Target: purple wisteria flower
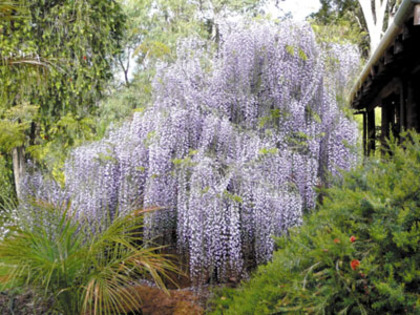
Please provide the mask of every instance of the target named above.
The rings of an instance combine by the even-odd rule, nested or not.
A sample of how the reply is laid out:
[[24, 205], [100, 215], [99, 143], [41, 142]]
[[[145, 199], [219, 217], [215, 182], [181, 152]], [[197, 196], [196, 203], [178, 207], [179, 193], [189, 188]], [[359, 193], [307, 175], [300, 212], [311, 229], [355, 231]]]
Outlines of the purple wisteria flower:
[[222, 35], [219, 49], [215, 57], [208, 53], [205, 43], [191, 39], [179, 42], [177, 62], [159, 67], [154, 83], [154, 101], [144, 112], [138, 113], [122, 127], [112, 130], [107, 138], [75, 149], [70, 155], [65, 165], [66, 191], [78, 216], [92, 221], [103, 222], [136, 207], [160, 207], [161, 210], [148, 214], [145, 220], [145, 238], [170, 244], [188, 259], [192, 278], [199, 284], [214, 279], [221, 281], [243, 274], [246, 268], [270, 259], [274, 249], [273, 236], [279, 236], [289, 228], [301, 223], [303, 210], [314, 208], [316, 199], [315, 187], [327, 171], [337, 175], [338, 169], [348, 169], [355, 163], [356, 155], [351, 149], [357, 142], [356, 124], [346, 117], [338, 100], [345, 90], [359, 63], [358, 54], [353, 46], [319, 45], [310, 26], [287, 21], [277, 25], [266, 22], [239, 25], [228, 33]]

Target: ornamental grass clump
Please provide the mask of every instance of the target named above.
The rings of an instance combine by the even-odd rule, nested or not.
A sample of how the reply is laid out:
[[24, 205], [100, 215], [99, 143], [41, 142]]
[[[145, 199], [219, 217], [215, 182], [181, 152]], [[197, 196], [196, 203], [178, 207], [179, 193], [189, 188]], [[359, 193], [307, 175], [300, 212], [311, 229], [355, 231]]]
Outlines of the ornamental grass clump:
[[290, 235], [278, 239], [279, 250], [274, 253], [273, 260], [265, 266], [260, 267], [249, 282], [245, 283], [238, 289], [221, 291], [213, 301], [214, 314], [416, 314], [420, 312], [420, 136], [415, 133], [401, 136], [407, 140], [402, 142], [400, 146], [393, 142], [389, 143], [389, 152], [380, 160], [371, 158], [361, 167], [343, 175], [343, 179], [327, 190], [324, 204], [315, 212], [306, 217], [301, 227], [290, 230]]
[[177, 271], [166, 255], [157, 253], [161, 249], [150, 246], [146, 248], [141, 235], [143, 215], [146, 211], [135, 211], [119, 217], [102, 229], [97, 229], [92, 234], [92, 225], [80, 220], [75, 220], [69, 203], [54, 204], [37, 201], [32, 203], [32, 212], [22, 209], [15, 226], [9, 228], [9, 232], [0, 242], [0, 261], [4, 275], [0, 280], [1, 288], [29, 290], [51, 305], [51, 311], [69, 315], [84, 314], [120, 314], [141, 309], [142, 300], [133, 287], [139, 279], [149, 278], [165, 290], [164, 280], [169, 272]]

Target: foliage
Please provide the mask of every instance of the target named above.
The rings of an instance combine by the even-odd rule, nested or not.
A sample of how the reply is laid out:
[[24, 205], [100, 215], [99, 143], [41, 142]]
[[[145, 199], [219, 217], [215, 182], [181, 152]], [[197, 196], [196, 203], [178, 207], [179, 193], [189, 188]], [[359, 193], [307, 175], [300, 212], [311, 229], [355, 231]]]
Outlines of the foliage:
[[332, 23], [326, 24], [320, 23], [316, 20], [311, 23], [314, 31], [317, 35], [318, 40], [322, 42], [334, 42], [343, 44], [348, 43], [358, 45], [363, 52], [367, 48], [367, 44], [366, 39], [367, 35], [366, 31], [354, 26], [352, 22], [343, 18]]
[[361, 167], [344, 175], [342, 180], [326, 192], [325, 202], [317, 212], [308, 215], [301, 227], [291, 230], [289, 234], [278, 240], [279, 250], [275, 252], [272, 262], [259, 268], [248, 283], [244, 283], [238, 290], [224, 290], [215, 300], [215, 314], [265, 314], [282, 313], [305, 314], [417, 314], [420, 307], [420, 222], [420, 135], [411, 134], [402, 136], [407, 139], [400, 148], [395, 142], [390, 143], [390, 151], [380, 160], [372, 158]]
[[[179, 44], [177, 62], [160, 68], [154, 82], [154, 104], [135, 114], [132, 120], [113, 130], [102, 140], [75, 149], [65, 164], [65, 187], [78, 214], [94, 221], [114, 216], [117, 209], [123, 214], [135, 204], [145, 207], [158, 206], [166, 209], [146, 216], [145, 235], [148, 240], [158, 238], [163, 242], [176, 246], [179, 252], [189, 258], [191, 276], [198, 284], [212, 279], [225, 280], [232, 276], [238, 276], [249, 267], [270, 258], [274, 247], [272, 236], [284, 233], [289, 227], [300, 223], [302, 212], [305, 208], [311, 209], [316, 201], [315, 186], [322, 181], [321, 174], [328, 172], [337, 173], [340, 168], [349, 169], [355, 162], [355, 154], [347, 147], [356, 141], [356, 127], [345, 115], [337, 101], [336, 91], [342, 91], [358, 62], [358, 55], [354, 47], [333, 45], [325, 51], [318, 45], [309, 25], [295, 24], [288, 22], [278, 25], [263, 22], [237, 26], [230, 32], [222, 33], [220, 51], [217, 57], [209, 57], [207, 45], [198, 39], [186, 39]], [[42, 198], [53, 198], [59, 191], [51, 190], [42, 195], [41, 181], [34, 177], [29, 179], [28, 192]]]
[[354, 16], [360, 15], [361, 14], [360, 10], [360, 6], [358, 0], [320, 0], [321, 6], [318, 12], [312, 14], [311, 17], [319, 21], [327, 24], [341, 19], [350, 13]]
[[[3, 19], [0, 20], [0, 131], [7, 131], [0, 134], [0, 152], [6, 155], [6, 159], [11, 159], [8, 153], [16, 146], [30, 147], [26, 152], [32, 153], [32, 157], [55, 171], [62, 165], [67, 148], [84, 140], [93, 139], [94, 125], [90, 116], [96, 109], [98, 100], [103, 96], [105, 88], [112, 74], [113, 57], [121, 52], [121, 42], [125, 18], [119, 5], [116, 1], [76, 0], [45, 1], [41, 0], [1, 1]], [[24, 107], [37, 108], [36, 115], [24, 120], [7, 118], [7, 112]], [[27, 158], [21, 157], [22, 162]]]
[[111, 75], [111, 68], [112, 56], [119, 52], [119, 47], [124, 18], [118, 4], [113, 1], [71, 1], [47, 2], [39, 0], [22, 1], [26, 9], [22, 18], [18, 22], [5, 20], [1, 22], [2, 34], [2, 57], [7, 59], [25, 58], [29, 56], [48, 60], [54, 65], [48, 72], [47, 77], [48, 81], [44, 89], [35, 89], [27, 88], [28, 94], [20, 90], [22, 77], [18, 72], [20, 67], [10, 67], [10, 63], [2, 66], [2, 86], [10, 101], [6, 105], [14, 105], [17, 98], [23, 99], [27, 96], [30, 103], [39, 105], [44, 121], [52, 116], [60, 116], [70, 111], [81, 113], [93, 106], [97, 98], [101, 94], [106, 81]]
[[[108, 129], [112, 129], [122, 124], [125, 120], [129, 120], [132, 115], [136, 112], [141, 112], [150, 102], [149, 96], [145, 96], [142, 90], [144, 88], [140, 83], [134, 82], [127, 87], [113, 91], [113, 93], [99, 103], [96, 117], [95, 118], [95, 138], [99, 140], [105, 136]], [[146, 93], [150, 95], [150, 92]]]
[[165, 255], [155, 253], [160, 248], [146, 247], [146, 244], [139, 245], [142, 241], [141, 231], [143, 214], [148, 211], [136, 211], [117, 218], [105, 228], [92, 233], [91, 226], [81, 219], [76, 221], [69, 204], [62, 203], [60, 207], [39, 200], [31, 204], [30, 212], [22, 209], [16, 225], [0, 244], [0, 261], [7, 270], [6, 276], [2, 277], [2, 286], [29, 288], [46, 299], [52, 299], [54, 303], [53, 308], [63, 314], [115, 314], [141, 308], [141, 299], [129, 285], [148, 274], [158, 286], [164, 288], [163, 277], [167, 277], [167, 271], [176, 271]]
[[[401, 0], [371, 1], [369, 0], [320, 0], [321, 4], [321, 9], [310, 16], [316, 21], [316, 24], [324, 25], [333, 29], [333, 33], [337, 31], [337, 25], [342, 34], [352, 41], [357, 40], [363, 53], [367, 58], [370, 49], [374, 48], [373, 42], [379, 43], [380, 38], [390, 24], [401, 3]], [[378, 14], [383, 3], [384, 15]], [[379, 29], [375, 31], [374, 25], [378, 25]]]
[[[254, 0], [205, 0], [201, 1], [175, 0], [130, 0], [125, 2], [124, 9], [127, 16], [127, 25], [124, 46], [124, 54], [118, 58], [119, 64], [124, 73], [126, 86], [134, 84], [139, 91], [138, 97], [142, 99], [142, 104], [146, 104], [151, 100], [152, 83], [157, 63], [162, 62], [173, 63], [177, 58], [177, 42], [186, 37], [196, 37], [206, 41], [207, 45], [215, 48], [220, 38], [220, 28], [226, 18], [239, 15], [249, 16], [256, 13], [258, 6], [264, 1]], [[128, 73], [134, 74], [135, 79], [130, 82]]]
[[31, 122], [37, 117], [38, 107], [34, 106], [24, 103], [25, 104], [20, 104], [6, 110], [0, 110], [0, 118], [2, 119], [0, 122], [0, 146], [1, 150], [7, 153], [11, 152], [13, 148], [25, 145], [26, 138], [25, 133], [29, 130], [31, 126]]
[[358, 0], [321, 0], [321, 7], [319, 11], [311, 15], [314, 30], [319, 38], [324, 41], [331, 42], [349, 42], [358, 45], [363, 55], [367, 57], [369, 46], [368, 34]]
[[13, 174], [12, 174], [10, 166], [7, 164], [8, 162], [4, 156], [0, 154], [0, 218], [0, 228], [5, 218], [3, 218], [4, 209], [3, 208], [9, 201], [9, 199], [13, 199], [14, 195], [14, 188], [12, 184], [12, 178]]

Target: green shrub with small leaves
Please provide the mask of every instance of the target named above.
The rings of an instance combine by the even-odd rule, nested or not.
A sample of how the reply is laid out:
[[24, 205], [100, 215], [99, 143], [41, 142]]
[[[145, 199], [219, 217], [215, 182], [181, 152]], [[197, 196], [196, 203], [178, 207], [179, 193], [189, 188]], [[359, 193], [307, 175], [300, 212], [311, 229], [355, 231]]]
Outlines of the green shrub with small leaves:
[[278, 239], [278, 249], [270, 263], [260, 267], [247, 283], [243, 283], [238, 289], [225, 289], [217, 293], [212, 306], [215, 314], [420, 314], [420, 135], [406, 134], [403, 143], [398, 145], [394, 142], [389, 143], [389, 151], [380, 159], [368, 159], [364, 165], [355, 170], [343, 175], [342, 179], [332, 187], [326, 190], [323, 203], [316, 212], [306, 216], [303, 226], [290, 230], [289, 235]]

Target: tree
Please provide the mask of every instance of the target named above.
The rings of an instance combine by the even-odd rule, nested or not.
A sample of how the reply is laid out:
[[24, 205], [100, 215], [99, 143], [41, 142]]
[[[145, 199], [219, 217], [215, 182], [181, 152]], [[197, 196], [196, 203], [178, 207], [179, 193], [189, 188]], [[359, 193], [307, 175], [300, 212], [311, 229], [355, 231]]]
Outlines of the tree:
[[342, 19], [346, 19], [352, 22], [354, 26], [367, 31], [369, 35], [369, 41], [370, 53], [373, 53], [379, 43], [385, 29], [389, 26], [396, 11], [401, 1], [399, 0], [321, 0], [321, 9], [316, 13], [311, 15], [319, 21], [327, 24]]
[[[29, 14], [28, 8], [25, 5], [25, 1], [0, 1], [0, 15], [2, 19], [0, 26], [1, 49], [0, 58], [0, 69], [1, 77], [0, 81], [2, 89], [0, 108], [0, 135], [0, 152], [12, 152], [13, 162], [13, 172], [17, 195], [20, 197], [19, 183], [23, 173], [23, 154], [24, 132], [26, 128], [26, 120], [24, 123], [20, 114], [23, 114], [26, 118], [34, 112], [32, 106], [21, 105], [23, 110], [12, 111], [8, 108], [13, 98], [20, 94], [21, 99], [28, 90], [31, 84], [37, 81], [36, 78], [41, 76], [49, 69], [49, 64], [36, 55], [35, 47], [31, 44], [28, 29], [22, 26], [20, 36], [11, 36], [14, 31], [24, 22]], [[1, 186], [4, 188], [0, 191], [3, 205], [6, 199], [12, 198], [11, 187], [11, 182], [8, 177], [7, 160], [4, 155], [0, 155], [2, 166], [2, 171]], [[8, 81], [10, 77], [14, 78], [18, 82]], [[22, 48], [21, 42], [25, 42]], [[13, 82], [13, 88], [9, 89]], [[44, 86], [41, 81], [40, 87]]]
[[368, 0], [358, 0], [362, 10], [365, 20], [367, 28], [370, 38], [370, 51], [372, 55], [379, 43], [383, 33], [385, 24], [385, 15], [388, 4], [388, 0], [374, 0], [376, 1]]
[[[17, 153], [14, 165], [17, 189], [19, 192], [17, 172], [23, 168], [18, 166], [25, 164], [23, 145], [43, 145], [58, 135], [67, 135], [65, 122], [78, 123], [95, 110], [97, 101], [102, 97], [107, 82], [112, 76], [112, 65], [114, 57], [122, 50], [120, 45], [125, 18], [118, 3], [114, 1], [82, 0], [71, 1], [67, 0], [46, 1], [40, 0], [21, 0], [9, 6], [5, 1], [1, 4], [7, 8], [2, 11], [10, 17], [0, 21], [1, 39], [0, 48], [2, 61], [0, 83], [2, 94], [0, 109], [2, 124], [7, 124], [5, 114], [9, 109], [26, 103], [38, 107], [37, 115], [25, 128], [21, 128], [24, 140], [22, 145], [12, 150]], [[23, 124], [17, 117], [12, 123]], [[71, 145], [71, 139], [64, 139]], [[4, 152], [6, 149], [3, 145], [0, 149]]]
[[262, 1], [254, 0], [241, 1], [237, 0], [202, 0], [198, 1], [178, 0], [128, 0], [124, 6], [128, 19], [125, 41], [125, 54], [120, 57], [119, 64], [123, 72], [125, 84], [129, 85], [128, 73], [130, 72], [129, 67], [136, 66], [136, 81], [142, 83], [137, 83], [146, 93], [150, 93], [150, 82], [154, 75], [156, 61], [173, 62], [176, 58], [176, 46], [179, 39], [189, 36], [195, 36], [211, 42], [217, 42], [218, 38], [220, 20], [235, 14], [252, 14]]
[[353, 15], [357, 12], [358, 8], [358, 0], [320, 0], [321, 6], [319, 11], [311, 15], [311, 17], [319, 21], [327, 24], [333, 22], [337, 21], [337, 20], [347, 16]]
[[77, 148], [71, 152], [65, 166], [66, 183], [64, 191], [41, 189], [39, 177], [28, 178], [35, 184], [29, 192], [44, 200], [63, 193], [68, 194], [79, 217], [86, 217], [91, 222], [102, 222], [125, 212], [134, 205], [141, 207], [157, 206], [165, 209], [147, 216], [144, 233], [146, 238], [171, 244], [189, 258], [191, 275], [196, 282], [203, 283], [209, 279], [225, 280], [231, 277], [238, 277], [244, 268], [269, 260], [275, 245], [271, 235], [281, 235], [292, 225], [299, 224], [303, 209], [313, 209], [316, 199], [315, 188], [326, 169], [337, 175], [338, 169], [348, 169], [355, 161], [355, 152], [350, 149], [357, 139], [356, 125], [346, 117], [338, 101], [359, 63], [358, 51], [351, 45], [318, 45], [309, 26], [287, 22], [278, 25], [269, 22], [235, 26], [230, 32], [222, 33], [218, 54], [210, 54], [202, 39], [190, 39], [179, 42], [176, 61], [159, 69], [154, 81], [153, 102], [103, 139]]

